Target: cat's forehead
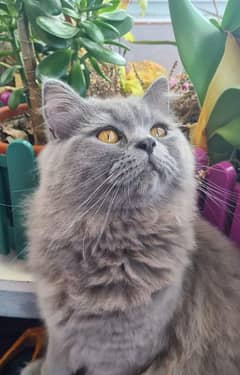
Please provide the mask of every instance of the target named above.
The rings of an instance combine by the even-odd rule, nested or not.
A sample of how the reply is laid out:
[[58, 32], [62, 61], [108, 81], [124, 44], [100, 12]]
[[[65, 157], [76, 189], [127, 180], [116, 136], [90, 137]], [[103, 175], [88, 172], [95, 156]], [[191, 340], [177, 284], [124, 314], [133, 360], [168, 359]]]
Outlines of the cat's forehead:
[[92, 116], [95, 117], [95, 121], [99, 122], [103, 125], [119, 127], [121, 130], [134, 131], [139, 127], [143, 128], [147, 128], [151, 127], [156, 123], [161, 122], [165, 122], [169, 121], [161, 112], [156, 110], [154, 111], [140, 98], [130, 98], [126, 99], [114, 99], [102, 101], [96, 104], [94, 112], [92, 112]]

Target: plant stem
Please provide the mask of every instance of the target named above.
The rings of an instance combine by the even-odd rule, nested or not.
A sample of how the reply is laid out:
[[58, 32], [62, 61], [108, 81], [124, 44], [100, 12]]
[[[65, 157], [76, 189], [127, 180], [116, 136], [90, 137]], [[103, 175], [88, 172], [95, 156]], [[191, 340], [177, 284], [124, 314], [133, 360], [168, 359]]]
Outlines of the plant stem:
[[175, 41], [163, 40], [136, 40], [138, 41], [133, 41], [129, 43], [138, 44], [155, 45], [171, 45], [176, 46], [176, 42]]
[[40, 110], [41, 106], [41, 96], [39, 87], [35, 80], [35, 76], [36, 62], [34, 49], [26, 16], [23, 12], [18, 19], [18, 25], [19, 41], [21, 49], [22, 54], [21, 58], [25, 76], [24, 83], [28, 91], [29, 103], [30, 107], [31, 119], [31, 124], [33, 132], [35, 144], [42, 144], [46, 143], [46, 136], [44, 131], [43, 120]]
[[212, 0], [213, 4], [216, 14], [216, 15], [218, 19], [220, 15], [219, 14], [218, 8], [217, 5], [216, 0]]
[[10, 43], [11, 41], [12, 49], [14, 50], [17, 63], [21, 68], [20, 67], [19, 72], [21, 76], [22, 81], [25, 87], [27, 84], [27, 82], [23, 66], [22, 58], [21, 57], [20, 50], [16, 37], [15, 33], [15, 29], [14, 28], [10, 28], [9, 31], [11, 38]]

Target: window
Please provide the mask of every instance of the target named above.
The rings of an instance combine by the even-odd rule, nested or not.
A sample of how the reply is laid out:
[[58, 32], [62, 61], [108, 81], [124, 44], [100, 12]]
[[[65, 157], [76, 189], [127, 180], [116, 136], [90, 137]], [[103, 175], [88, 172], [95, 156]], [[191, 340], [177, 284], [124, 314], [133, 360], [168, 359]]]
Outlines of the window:
[[[136, 20], [144, 20], [169, 21], [170, 17], [169, 15], [168, 2], [167, 0], [148, 0], [147, 12], [144, 17], [141, 17], [141, 12], [137, 0], [131, 0], [127, 11], [134, 16]], [[211, 16], [211, 13], [215, 14], [214, 4], [212, 0], [192, 0], [193, 4], [195, 4], [198, 8]], [[228, 0], [216, 0], [217, 7], [220, 15], [223, 14], [227, 1]]]

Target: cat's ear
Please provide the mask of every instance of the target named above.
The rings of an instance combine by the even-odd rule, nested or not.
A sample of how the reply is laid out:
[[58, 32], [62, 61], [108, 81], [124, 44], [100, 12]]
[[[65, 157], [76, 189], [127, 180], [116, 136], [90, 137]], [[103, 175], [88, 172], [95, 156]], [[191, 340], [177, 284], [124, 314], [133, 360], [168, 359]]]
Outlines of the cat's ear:
[[148, 89], [145, 94], [143, 98], [152, 108], [155, 108], [160, 110], [165, 113], [169, 113], [169, 86], [168, 79], [164, 77], [160, 77], [160, 78], [153, 82], [153, 83]]
[[49, 80], [44, 81], [42, 89], [43, 113], [44, 119], [53, 138], [65, 139], [73, 135], [77, 127], [77, 118], [76, 114], [78, 113], [79, 115], [86, 110], [87, 105], [85, 100], [83, 99], [76, 93], [66, 84], [60, 81], [52, 79], [47, 79]]

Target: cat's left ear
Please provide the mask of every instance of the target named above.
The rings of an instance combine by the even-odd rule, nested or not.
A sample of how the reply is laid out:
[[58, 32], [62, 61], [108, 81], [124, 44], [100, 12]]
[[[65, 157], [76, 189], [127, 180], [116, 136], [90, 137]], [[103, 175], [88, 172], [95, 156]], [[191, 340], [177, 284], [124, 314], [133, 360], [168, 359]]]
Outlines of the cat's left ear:
[[44, 81], [42, 89], [43, 115], [44, 118], [52, 138], [65, 139], [71, 137], [75, 132], [79, 125], [79, 121], [83, 119], [88, 110], [88, 106], [85, 100], [79, 96], [75, 91], [66, 84], [58, 80], [50, 79]]
[[148, 89], [145, 94], [143, 98], [143, 100], [147, 102], [152, 108], [155, 108], [165, 113], [169, 113], [169, 86], [168, 79], [164, 77], [161, 77], [155, 81]]

